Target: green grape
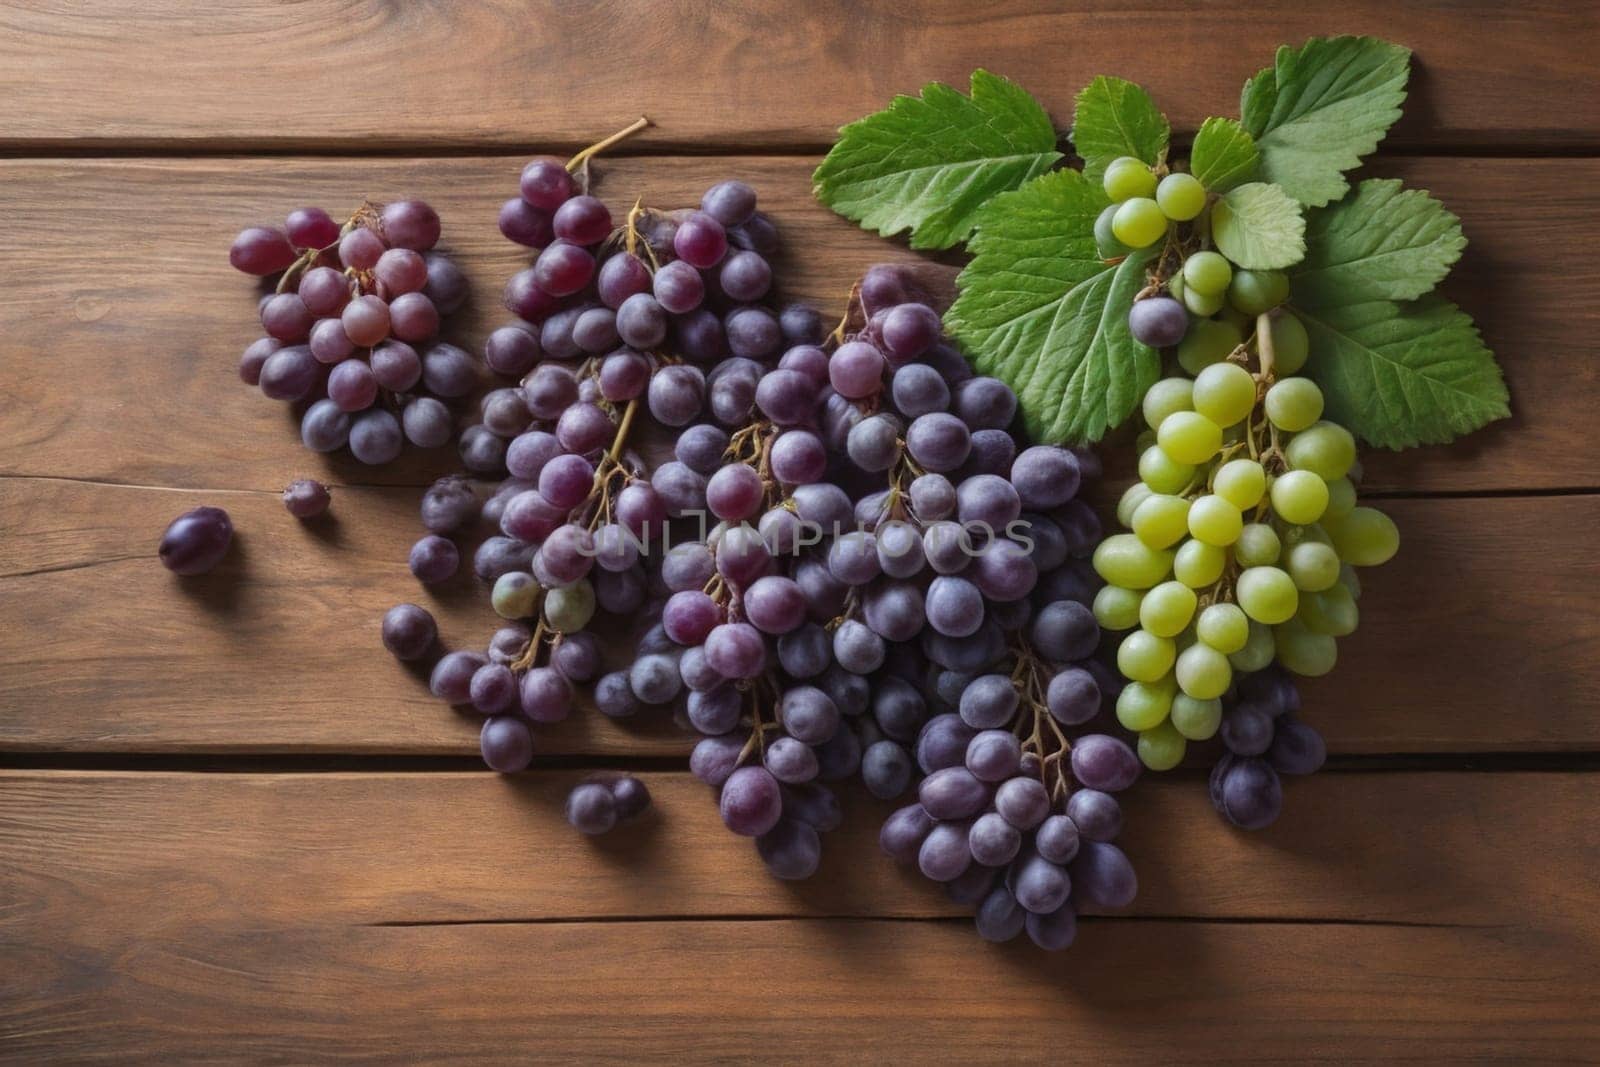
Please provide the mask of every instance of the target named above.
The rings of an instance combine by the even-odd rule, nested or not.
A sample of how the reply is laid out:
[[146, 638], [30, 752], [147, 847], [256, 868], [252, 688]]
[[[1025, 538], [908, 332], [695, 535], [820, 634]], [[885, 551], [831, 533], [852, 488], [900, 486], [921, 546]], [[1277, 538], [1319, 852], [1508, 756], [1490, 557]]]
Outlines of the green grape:
[[1242, 313], [1253, 316], [1261, 314], [1279, 305], [1288, 297], [1289, 283], [1286, 275], [1279, 271], [1260, 271], [1240, 269], [1235, 271], [1227, 291], [1228, 301]]
[[1213, 491], [1241, 510], [1256, 507], [1266, 492], [1266, 474], [1260, 463], [1254, 460], [1242, 458], [1229, 461], [1218, 468], [1213, 477]]
[[513, 571], [502, 575], [495, 581], [491, 594], [491, 605], [494, 611], [503, 618], [515, 620], [533, 616], [537, 610], [537, 603], [542, 591], [540, 587], [530, 574], [520, 571]]
[[1130, 680], [1151, 683], [1157, 682], [1172, 669], [1176, 658], [1176, 646], [1170, 638], [1161, 638], [1142, 630], [1136, 630], [1124, 637], [1117, 649], [1117, 665], [1122, 674]]
[[1340, 583], [1351, 595], [1353, 599], [1359, 600], [1361, 593], [1361, 583], [1355, 568], [1347, 562], [1341, 565]]
[[1185, 757], [1187, 742], [1169, 721], [1152, 729], [1141, 732], [1137, 742], [1137, 751], [1142, 764], [1154, 771], [1167, 771], [1179, 765]]
[[1340, 556], [1350, 564], [1360, 567], [1381, 565], [1394, 556], [1399, 546], [1399, 532], [1393, 520], [1383, 512], [1371, 507], [1356, 507], [1348, 515], [1328, 523], [1328, 533]]
[[1281, 623], [1293, 617], [1298, 606], [1298, 591], [1289, 575], [1281, 569], [1271, 566], [1257, 566], [1247, 568], [1241, 572], [1236, 583], [1236, 598], [1239, 605], [1251, 619], [1270, 625]]
[[1192, 388], [1193, 409], [1223, 427], [1235, 426], [1250, 415], [1256, 401], [1256, 383], [1249, 371], [1235, 363], [1224, 361], [1204, 367], [1195, 378]]
[[501, 619], [525, 619], [539, 612], [539, 593], [544, 592], [531, 574], [521, 571], [510, 571], [494, 580], [494, 588], [490, 593], [490, 606]]
[[1118, 502], [1116, 513], [1119, 523], [1126, 528], [1130, 528], [1133, 514], [1139, 505], [1152, 494], [1153, 490], [1143, 481], [1131, 484], [1124, 492]]
[[1282, 546], [1280, 537], [1272, 527], [1263, 523], [1252, 523], [1244, 526], [1234, 546], [1234, 554], [1241, 566], [1246, 567], [1266, 566], [1275, 563], [1280, 557]]
[[1265, 669], [1274, 659], [1276, 652], [1272, 630], [1268, 626], [1252, 621], [1250, 625], [1250, 634], [1244, 648], [1229, 656], [1229, 661], [1236, 671], [1247, 673]]
[[1237, 605], [1223, 602], [1210, 605], [1200, 613], [1196, 622], [1196, 634], [1200, 641], [1225, 655], [1237, 652], [1244, 648], [1249, 636], [1249, 619]]
[[1239, 331], [1242, 338], [1255, 332], [1255, 321], [1254, 317], [1246, 315], [1230, 305], [1225, 304], [1223, 308], [1217, 313], [1217, 320], [1232, 326]]
[[1183, 262], [1182, 271], [1185, 287], [1207, 295], [1221, 295], [1225, 293], [1232, 276], [1232, 268], [1225, 256], [1213, 251], [1201, 251], [1192, 254]]
[[1106, 207], [1096, 219], [1094, 231], [1098, 252], [1103, 259], [1111, 259], [1126, 255], [1132, 250], [1116, 238], [1112, 226], [1117, 206], [1113, 204]]
[[1282, 536], [1283, 542], [1286, 547], [1292, 547], [1304, 542], [1314, 542], [1332, 545], [1331, 538], [1320, 523], [1313, 523], [1305, 525], [1292, 525], [1285, 523]]
[[1284, 521], [1297, 525], [1307, 525], [1316, 522], [1325, 512], [1329, 499], [1327, 483], [1317, 474], [1309, 470], [1294, 470], [1275, 478], [1269, 492], [1273, 509]]
[[1164, 214], [1173, 221], [1188, 221], [1197, 217], [1205, 209], [1206, 195], [1204, 187], [1198, 179], [1187, 173], [1171, 173], [1161, 180], [1157, 188], [1155, 197]]
[[1157, 189], [1156, 179], [1148, 164], [1134, 157], [1125, 156], [1114, 159], [1107, 167], [1103, 176], [1103, 186], [1108, 197], [1116, 204], [1137, 197], [1152, 197]]
[[558, 633], [573, 633], [584, 629], [592, 619], [596, 609], [596, 598], [592, 585], [585, 579], [568, 586], [551, 590], [545, 598], [545, 617], [551, 627]]
[[1183, 369], [1191, 375], [1197, 375], [1206, 367], [1224, 360], [1243, 342], [1243, 335], [1238, 327], [1231, 323], [1207, 319], [1191, 322], [1185, 336], [1178, 346], [1178, 360]]
[[1185, 286], [1183, 277], [1180, 271], [1169, 278], [1167, 284], [1168, 294], [1171, 298], [1183, 302], [1183, 294]]
[[1337, 552], [1329, 545], [1314, 541], [1305, 541], [1290, 548], [1285, 559], [1285, 568], [1299, 589], [1304, 592], [1320, 592], [1329, 588], [1337, 583], [1341, 564]]
[[1208, 494], [1198, 498], [1190, 505], [1187, 515], [1188, 532], [1197, 540], [1222, 548], [1230, 546], [1237, 540], [1243, 525], [1240, 509], [1220, 495]]
[[1208, 587], [1220, 578], [1226, 564], [1227, 555], [1224, 549], [1193, 539], [1183, 542], [1174, 556], [1173, 568], [1174, 578], [1193, 589]]
[[1150, 246], [1166, 234], [1168, 221], [1154, 200], [1142, 196], [1125, 200], [1119, 205], [1113, 219], [1112, 227], [1115, 238], [1132, 249], [1139, 249]]
[[1300, 377], [1288, 377], [1280, 380], [1270, 387], [1265, 396], [1264, 409], [1269, 420], [1280, 430], [1297, 432], [1307, 429], [1321, 417], [1325, 405], [1321, 389], [1311, 379]]
[[1157, 430], [1157, 441], [1164, 452], [1176, 462], [1194, 465], [1209, 461], [1221, 446], [1222, 430], [1216, 423], [1196, 412], [1177, 412], [1168, 416]]
[[1156, 442], [1156, 435], [1154, 430], [1147, 428], [1139, 433], [1135, 439], [1135, 449], [1141, 453], [1147, 449], [1155, 446]]
[[1309, 354], [1309, 339], [1306, 329], [1297, 317], [1286, 311], [1272, 315], [1270, 321], [1270, 331], [1274, 352], [1274, 373], [1280, 377], [1296, 374], [1304, 367]]
[[1289, 621], [1274, 628], [1273, 635], [1278, 659], [1284, 668], [1297, 675], [1315, 677], [1327, 674], [1334, 667], [1337, 657], [1337, 643], [1333, 637], [1312, 632], [1297, 621]]
[[1312, 471], [1326, 481], [1332, 481], [1347, 475], [1355, 461], [1356, 446], [1352, 435], [1342, 427], [1332, 422], [1320, 421], [1296, 435], [1285, 448], [1285, 455], [1293, 469]]
[[1178, 691], [1173, 697], [1169, 714], [1172, 726], [1185, 738], [1192, 741], [1204, 741], [1214, 736], [1220, 724], [1222, 713], [1222, 703], [1220, 699], [1200, 700]]
[[1175, 412], [1193, 410], [1194, 382], [1184, 377], [1169, 377], [1157, 381], [1146, 391], [1142, 403], [1142, 413], [1147, 424], [1153, 429], [1159, 426], [1166, 416]]
[[1104, 629], [1112, 631], [1122, 631], [1131, 629], [1139, 623], [1142, 597], [1137, 591], [1114, 585], [1105, 585], [1095, 595], [1092, 611], [1099, 625]]
[[1355, 485], [1346, 477], [1327, 482], [1329, 493], [1329, 502], [1324, 514], [1325, 520], [1334, 520], [1346, 516], [1356, 507], [1357, 499]]
[[1332, 588], [1302, 598], [1302, 604], [1296, 616], [1309, 632], [1334, 637], [1347, 636], [1355, 631], [1359, 622], [1359, 608], [1347, 588], [1341, 584], [1335, 584]]
[[1134, 533], [1112, 535], [1101, 542], [1094, 551], [1092, 562], [1095, 571], [1108, 583], [1138, 590], [1148, 589], [1164, 580], [1171, 571], [1173, 554], [1169, 551], [1159, 551], [1146, 546]]
[[1187, 523], [1190, 504], [1188, 500], [1180, 496], [1164, 494], [1151, 494], [1134, 512], [1131, 527], [1137, 538], [1152, 549], [1166, 549], [1180, 541], [1188, 531]]
[[1116, 716], [1120, 724], [1129, 730], [1137, 732], [1155, 727], [1167, 719], [1177, 692], [1176, 680], [1169, 671], [1155, 683], [1131, 682], [1124, 686], [1116, 701]]
[[1225, 654], [1203, 643], [1197, 643], [1185, 649], [1176, 659], [1174, 669], [1180, 690], [1199, 701], [1220, 698], [1232, 682], [1233, 671]]
[[1193, 618], [1198, 598], [1192, 589], [1177, 581], [1167, 581], [1156, 586], [1145, 594], [1139, 610], [1139, 621], [1143, 628], [1159, 637], [1175, 637], [1183, 632]]
[[1223, 307], [1224, 296], [1220, 294], [1208, 294], [1199, 292], [1190, 285], [1185, 285], [1183, 292], [1182, 301], [1189, 311], [1195, 315], [1203, 318], [1216, 314]]
[[1141, 451], [1138, 470], [1141, 480], [1153, 491], [1161, 493], [1178, 493], [1188, 486], [1195, 477], [1195, 466], [1176, 462], [1157, 445], [1152, 445]]

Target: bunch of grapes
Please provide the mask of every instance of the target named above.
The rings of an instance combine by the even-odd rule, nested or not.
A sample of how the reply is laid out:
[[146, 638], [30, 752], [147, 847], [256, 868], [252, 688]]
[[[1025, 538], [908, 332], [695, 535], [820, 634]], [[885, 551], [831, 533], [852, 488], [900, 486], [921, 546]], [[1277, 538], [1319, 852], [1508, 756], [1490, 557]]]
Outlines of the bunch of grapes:
[[[481, 423], [462, 433], [461, 452], [468, 473], [502, 479], [488, 491], [464, 477], [443, 478], [424, 495], [421, 514], [429, 532], [410, 553], [413, 573], [430, 584], [452, 577], [462, 561], [458, 539], [483, 521], [497, 530], [478, 544], [471, 560], [477, 577], [492, 584], [492, 605], [507, 621], [484, 652], [451, 651], [433, 667], [431, 686], [438, 696], [488, 715], [480, 737], [485, 761], [497, 771], [520, 771], [533, 758], [532, 724], [559, 721], [574, 707], [574, 685], [594, 683], [594, 703], [603, 714], [622, 719], [653, 708], [691, 719], [703, 710], [683, 683], [680, 606], [673, 607], [674, 583], [704, 558], [703, 586], [715, 571], [714, 552], [731, 565], [722, 531], [694, 527], [712, 497], [716, 508], [738, 506], [743, 482], [725, 491], [724, 463], [758, 479], [749, 449], [764, 438], [751, 422], [757, 380], [784, 345], [821, 340], [821, 318], [808, 307], [769, 308], [775, 228], [755, 210], [755, 192], [742, 182], [724, 182], [707, 191], [699, 211], [664, 213], [637, 207], [617, 226], [604, 202], [583, 192], [580, 166], [540, 158], [523, 170], [522, 194], [501, 219], [548, 217], [547, 232], [505, 223], [511, 237], [548, 240], [531, 267], [508, 282], [505, 300], [519, 321], [495, 331], [485, 347], [489, 367], [522, 380], [484, 395]], [[630, 622], [652, 620], [628, 669], [603, 673], [599, 644], [588, 628], [597, 613]], [[676, 458], [650, 474], [629, 439], [648, 420], [677, 433]], [[784, 476], [821, 477], [822, 442], [809, 451], [797, 436], [778, 442], [770, 465]], [[588, 833], [584, 806], [574, 799], [568, 813]]]
[[990, 940], [1007, 940], [1025, 930], [1040, 947], [1059, 950], [1072, 942], [1079, 904], [1125, 905], [1137, 887], [1130, 863], [1111, 841], [1121, 829], [1120, 808], [1111, 793], [1131, 785], [1140, 768], [1132, 750], [1117, 738], [1084, 730], [1115, 698], [1118, 679], [1097, 656], [1101, 633], [1089, 607], [1098, 581], [1085, 562], [1102, 533], [1094, 512], [1077, 496], [1082, 483], [1100, 473], [1092, 452], [1027, 446], [1013, 430], [1017, 398], [1003, 382], [977, 375], [942, 338], [939, 319], [911, 279], [890, 268], [873, 268], [860, 286], [862, 330], [835, 348], [830, 364], [833, 389], [852, 401], [824, 412], [825, 435], [841, 444], [848, 475], [858, 488], [853, 528], [828, 546], [827, 570], [847, 595], [833, 630], [835, 661], [868, 681], [849, 726], [859, 739], [862, 778], [869, 792], [885, 800], [901, 796], [916, 782], [916, 800], [890, 815], [879, 838], [886, 852], [946, 886], [951, 899], [976, 907], [979, 933]]
[[242, 272], [263, 277], [282, 272], [274, 293], [263, 297], [258, 308], [265, 335], [247, 348], [238, 367], [241, 378], [273, 399], [302, 405], [301, 440], [312, 451], [327, 453], [347, 447], [360, 462], [381, 466], [397, 458], [406, 440], [421, 448], [438, 448], [453, 437], [454, 419], [445, 402], [466, 396], [477, 387], [477, 364], [463, 349], [437, 340], [442, 318], [460, 308], [469, 293], [465, 276], [449, 258], [433, 250], [441, 234], [438, 213], [419, 199], [364, 205], [343, 227], [319, 207], [292, 211], [282, 229], [255, 227], [241, 231], [230, 248], [230, 262]]
[[[1118, 502], [1118, 519], [1129, 532], [1108, 537], [1095, 552], [1095, 568], [1109, 584], [1096, 595], [1095, 614], [1105, 629], [1127, 633], [1117, 648], [1117, 664], [1128, 681], [1116, 705], [1120, 724], [1139, 735], [1138, 756], [1151, 769], [1166, 770], [1182, 761], [1188, 743], [1221, 734], [1231, 752], [1218, 769], [1219, 796], [1237, 779], [1240, 791], [1279, 795], [1272, 764], [1259, 758], [1273, 743], [1272, 716], [1224, 710], [1237, 672], [1262, 671], [1275, 662], [1294, 675], [1321, 676], [1335, 665], [1337, 639], [1356, 629], [1359, 587], [1354, 568], [1382, 564], [1398, 549], [1398, 531], [1387, 515], [1356, 503], [1360, 474], [1353, 435], [1323, 416], [1323, 395], [1313, 380], [1296, 375], [1308, 361], [1308, 337], [1302, 324], [1284, 307], [1290, 284], [1282, 273], [1238, 270], [1207, 243], [1207, 192], [1187, 173], [1157, 178], [1146, 164], [1126, 157], [1108, 166], [1103, 183], [1112, 200], [1097, 231], [1104, 255], [1113, 256], [1166, 239], [1146, 291], [1129, 312], [1130, 329], [1145, 345], [1174, 350], [1176, 368], [1144, 394], [1138, 482]], [[1263, 825], [1278, 813], [1276, 800], [1235, 816], [1232, 805], [1218, 807], [1237, 823]], [[1305, 747], [1297, 724], [1291, 745]]]
[[1316, 772], [1326, 759], [1325, 743], [1318, 732], [1298, 718], [1301, 697], [1287, 673], [1275, 665], [1263, 671], [1240, 676], [1234, 690], [1227, 695], [1218, 734], [1227, 751], [1214, 766], [1211, 778], [1211, 798], [1216, 810], [1232, 824], [1245, 829], [1257, 829], [1272, 823], [1281, 812], [1282, 798], [1280, 774], [1303, 775]]

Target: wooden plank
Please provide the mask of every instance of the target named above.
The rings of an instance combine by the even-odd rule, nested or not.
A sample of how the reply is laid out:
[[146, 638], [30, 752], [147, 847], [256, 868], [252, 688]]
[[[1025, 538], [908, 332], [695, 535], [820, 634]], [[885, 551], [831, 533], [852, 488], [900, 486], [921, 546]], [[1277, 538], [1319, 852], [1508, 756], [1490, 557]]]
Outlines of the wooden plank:
[[[245, 1060], [485, 1058], [534, 1047], [541, 1058], [730, 1059], [757, 1047], [776, 1060], [954, 1059], [1009, 1063], [1083, 1047], [1100, 1060], [1286, 1058], [1580, 1058], [1599, 1036], [1600, 978], [1587, 885], [1597, 846], [1580, 831], [1596, 790], [1592, 775], [1327, 774], [1295, 788], [1286, 820], [1260, 836], [1229, 832], [1206, 810], [1198, 781], [1168, 781], [1135, 790], [1129, 814], [1145, 886], [1133, 914], [1213, 918], [1208, 922], [1089, 919], [1069, 954], [981, 944], [964, 920], [895, 922], [844, 916], [940, 917], [950, 911], [930, 885], [911, 886], [874, 854], [862, 811], [832, 839], [824, 873], [797, 888], [766, 880], [745, 844], [722, 832], [700, 787], [678, 776], [650, 776], [660, 819], [591, 843], [552, 823], [569, 776], [123, 774], [6, 771], [0, 778], [0, 1048], [9, 1059], [201, 1058], [223, 1048]], [[615, 921], [624, 914], [669, 916], [681, 921]]]
[[1067, 1049], [1090, 1049], [1095, 1062], [1303, 1061], [1502, 1060], [1518, 1063], [1587, 1059], [1600, 1032], [1594, 944], [1520, 928], [1463, 930], [1397, 926], [1089, 922], [1071, 951], [1047, 956], [1028, 944], [984, 945], [962, 924], [914, 924], [851, 920], [457, 925], [409, 927], [209, 928], [175, 915], [168, 931], [153, 939], [21, 936], [2, 947], [0, 1042], [19, 1061], [113, 1062], [233, 1058], [251, 1062], [497, 1060], [746, 1062], [755, 1050], [772, 1062], [1040, 1062]]
[[[0, 653], [0, 748], [34, 751], [468, 753], [476, 750], [477, 718], [454, 713], [426, 693], [423, 676], [394, 663], [378, 645], [377, 620], [395, 601], [414, 600], [436, 611], [448, 647], [482, 647], [497, 624], [475, 579], [466, 574], [436, 593], [419, 586], [404, 567], [407, 548], [419, 533], [411, 490], [338, 490], [335, 528], [301, 527], [268, 492], [207, 493], [11, 478], [0, 483]], [[1362, 628], [1342, 644], [1343, 660], [1330, 676], [1305, 685], [1309, 716], [1341, 753], [1595, 750], [1600, 744], [1600, 725], [1590, 711], [1600, 699], [1600, 628], [1591, 607], [1600, 591], [1600, 565], [1586, 552], [1536, 552], [1528, 546], [1578, 543], [1600, 520], [1600, 496], [1385, 501], [1404, 533], [1401, 555], [1365, 578]], [[234, 516], [240, 547], [212, 577], [178, 581], [152, 557], [169, 518], [200, 502], [221, 503]], [[633, 754], [686, 751], [669, 723], [644, 724], [643, 733], [586, 713], [549, 732], [543, 751]], [[626, 658], [629, 645], [617, 640], [610, 654]], [[1551, 636], [1550, 619], [1563, 619], [1559, 639]]]
[[[891, 806], [846, 787], [846, 824], [824, 838], [824, 865], [813, 879], [789, 885], [770, 878], [747, 841], [722, 828], [709, 789], [685, 773], [644, 773], [655, 803], [646, 819], [599, 839], [583, 838], [563, 822], [561, 804], [580, 772], [541, 771], [509, 777], [477, 772], [267, 774], [10, 770], [0, 774], [0, 878], [14, 907], [0, 918], [0, 931], [42, 926], [153, 937], [178, 913], [198, 922], [281, 926], [744, 917], [931, 918], [971, 915], [914, 872], [899, 868], [877, 850], [878, 827]], [[1292, 780], [1281, 820], [1257, 834], [1234, 831], [1213, 813], [1199, 775], [1148, 777], [1124, 795], [1127, 828], [1121, 840], [1140, 873], [1140, 896], [1123, 914], [1148, 918], [1409, 923], [1469, 927], [1515, 927], [1534, 914], [1574, 931], [1594, 928], [1589, 872], [1600, 859], [1600, 843], [1581, 829], [1600, 794], [1600, 781], [1592, 774], [1339, 772]]]
[[[474, 158], [425, 160], [12, 161], [0, 164], [0, 182], [12, 243], [7, 300], [0, 310], [9, 359], [0, 361], [0, 472], [193, 487], [278, 489], [294, 472], [314, 473], [336, 483], [417, 484], [452, 467], [450, 449], [374, 471], [343, 455], [329, 460], [302, 449], [289, 410], [237, 381], [237, 352], [255, 338], [255, 285], [227, 265], [225, 249], [234, 231], [308, 202], [338, 207], [362, 196], [425, 195], [442, 210], [446, 241], [475, 282], [473, 301], [451, 326], [453, 338], [473, 349], [509, 315], [498, 304], [502, 282], [527, 259], [494, 229], [497, 204], [514, 190], [515, 160]], [[1516, 417], [1449, 447], [1370, 456], [1368, 487], [1414, 491], [1600, 487], [1600, 464], [1580, 430], [1600, 398], [1600, 376], [1584, 340], [1600, 332], [1600, 311], [1588, 296], [1600, 282], [1600, 264], [1550, 255], [1550, 248], [1600, 241], [1600, 161], [1387, 161], [1383, 170], [1432, 189], [1463, 216], [1472, 244], [1446, 289], [1477, 316], [1508, 373]], [[607, 163], [598, 190], [614, 202], [689, 203], [716, 177], [741, 173], [754, 181], [785, 231], [790, 251], [779, 264], [782, 292], [837, 313], [852, 280], [870, 263], [911, 254], [837, 218], [809, 197], [810, 158], [630, 159]]]
[[956, 0], [917, 0], [889, 7], [830, 0], [799, 6], [775, 0], [711, 7], [685, 0], [571, 6], [549, 1], [395, 8], [374, 0], [301, 2], [290, 12], [261, 0], [197, 8], [167, 0], [112, 0], [93, 9], [12, 4], [0, 16], [0, 95], [10, 104], [0, 122], [0, 147], [34, 150], [59, 146], [212, 147], [415, 147], [589, 143], [644, 110], [660, 124], [648, 143], [787, 147], [827, 143], [838, 127], [935, 78], [962, 85], [978, 65], [1016, 78], [1042, 100], [1060, 125], [1069, 124], [1074, 95], [1095, 74], [1116, 74], [1144, 83], [1181, 129], [1192, 130], [1207, 114], [1237, 115], [1239, 87], [1283, 45], [1331, 32], [1375, 34], [1417, 49], [1411, 96], [1392, 140], [1407, 145], [1463, 144], [1592, 146], [1600, 142], [1600, 106], [1588, 90], [1600, 27], [1590, 6], [1543, 0], [1508, 7], [1485, 0], [1438, 0], [1421, 6], [1352, 0], [1333, 21], [1289, 0], [1193, 9], [1139, 8], [1103, 0], [1065, 5], [1003, 0], [975, 9]]

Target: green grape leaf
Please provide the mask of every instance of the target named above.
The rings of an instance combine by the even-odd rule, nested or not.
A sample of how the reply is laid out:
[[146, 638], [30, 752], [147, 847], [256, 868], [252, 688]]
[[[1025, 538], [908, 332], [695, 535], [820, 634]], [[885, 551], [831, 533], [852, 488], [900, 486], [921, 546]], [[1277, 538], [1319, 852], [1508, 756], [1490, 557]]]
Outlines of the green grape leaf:
[[1212, 238], [1218, 250], [1236, 265], [1253, 270], [1281, 269], [1299, 262], [1306, 252], [1305, 223], [1300, 206], [1278, 186], [1254, 181], [1238, 187], [1223, 196], [1212, 208], [1211, 220]]
[[1240, 104], [1245, 129], [1254, 136], [1260, 155], [1260, 177], [1276, 184], [1307, 206], [1320, 206], [1342, 197], [1349, 186], [1343, 173], [1359, 164], [1361, 157], [1373, 151], [1391, 124], [1399, 117], [1409, 71], [1410, 50], [1375, 38], [1342, 36], [1310, 39], [1298, 49], [1283, 46], [1277, 52], [1275, 65], [1247, 81]]
[[1446, 275], [1467, 244], [1458, 219], [1424, 190], [1404, 190], [1399, 179], [1361, 181], [1353, 195], [1309, 214], [1306, 234], [1307, 254], [1290, 277], [1296, 305], [1310, 307], [1370, 300], [1412, 300], [1432, 290]]
[[1063, 157], [1056, 149], [1057, 136], [1047, 113], [1025, 90], [1006, 79], [979, 69], [971, 75], [971, 97], [938, 82], [925, 86], [920, 97], [897, 96], [888, 108], [843, 127], [839, 139], [813, 174], [814, 194], [837, 213], [887, 237], [909, 229], [912, 248], [941, 249], [960, 243], [970, 234], [977, 210], [996, 194], [1014, 189], [1046, 170]]
[[1393, 449], [1446, 442], [1509, 415], [1508, 394], [1499, 368], [1470, 317], [1451, 302], [1430, 294], [1409, 304], [1383, 300], [1352, 300], [1311, 309], [1292, 307], [1309, 332], [1310, 354], [1306, 371], [1322, 387], [1328, 416], [1369, 444]]
[[1238, 122], [1224, 118], [1213, 117], [1205, 120], [1195, 137], [1190, 158], [1190, 172], [1210, 192], [1223, 193], [1254, 177], [1259, 161], [1259, 154], [1252, 137]]
[[1160, 374], [1159, 354], [1133, 339], [1126, 320], [1135, 295], [1146, 283], [1145, 269], [1154, 251], [1136, 251], [1114, 266], [1101, 259], [1094, 238], [1094, 221], [1108, 202], [1098, 183], [1073, 170], [1061, 170], [1038, 178], [1021, 189], [995, 198], [981, 213], [969, 248], [975, 257], [956, 280], [960, 296], [945, 317], [946, 327], [963, 343], [978, 370], [1004, 380], [1017, 392], [1028, 429], [1037, 442], [1093, 441], [1128, 417]]
[[1110, 76], [1101, 76], [1094, 79], [1077, 97], [1071, 138], [1076, 151], [1084, 160], [1084, 174], [1099, 180], [1109, 162], [1119, 157], [1131, 156], [1153, 165], [1160, 161], [1168, 146], [1170, 128], [1167, 120], [1144, 90], [1134, 83]]

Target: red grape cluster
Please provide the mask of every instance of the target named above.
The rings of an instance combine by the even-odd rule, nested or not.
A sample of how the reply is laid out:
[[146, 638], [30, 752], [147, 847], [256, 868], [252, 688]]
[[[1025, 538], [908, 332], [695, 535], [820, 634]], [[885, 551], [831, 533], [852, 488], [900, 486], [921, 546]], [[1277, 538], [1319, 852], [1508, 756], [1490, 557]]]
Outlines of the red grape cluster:
[[343, 227], [321, 208], [303, 208], [290, 213], [283, 228], [251, 227], [238, 234], [229, 252], [234, 268], [261, 277], [282, 273], [274, 292], [261, 298], [258, 312], [266, 335], [248, 346], [238, 367], [241, 378], [271, 398], [301, 405], [301, 440], [312, 451], [328, 453], [347, 447], [360, 462], [379, 466], [397, 458], [407, 440], [421, 448], [437, 448], [453, 438], [454, 418], [446, 402], [469, 395], [479, 383], [476, 361], [459, 347], [438, 340], [442, 317], [458, 309], [468, 297], [468, 281], [452, 260], [434, 250], [440, 236], [440, 216], [421, 200], [404, 200], [381, 205], [365, 204]]

